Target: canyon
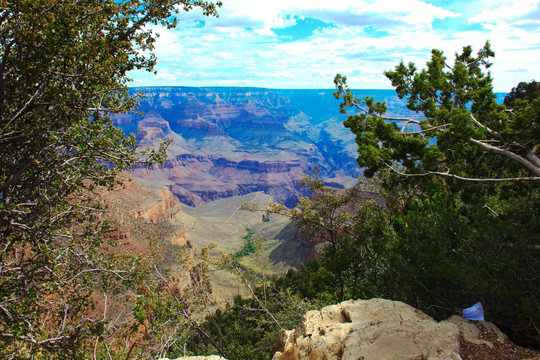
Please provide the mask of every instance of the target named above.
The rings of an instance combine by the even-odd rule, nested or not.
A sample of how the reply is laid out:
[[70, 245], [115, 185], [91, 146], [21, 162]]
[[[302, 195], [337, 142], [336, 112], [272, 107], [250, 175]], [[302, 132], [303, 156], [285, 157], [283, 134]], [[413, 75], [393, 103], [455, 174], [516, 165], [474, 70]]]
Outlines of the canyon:
[[[159, 267], [168, 270], [172, 280], [184, 293], [198, 285], [197, 271], [191, 265], [196, 264], [202, 249], [208, 250], [212, 298], [219, 306], [239, 295], [250, 296], [238, 277], [211, 264], [226, 255], [236, 254], [242, 249], [246, 232], [253, 232], [263, 258], [268, 260], [265, 275], [280, 276], [315, 256], [320, 242], [302, 237], [286, 218], [242, 210], [242, 204], [258, 204], [262, 210], [271, 202], [281, 202], [294, 207], [299, 196], [308, 195], [298, 184], [303, 177], [317, 174], [333, 188], [349, 188], [362, 173], [356, 163], [356, 144], [352, 135], [342, 125], [345, 115], [340, 114], [331, 90], [276, 90], [248, 88], [194, 88], [174, 87], [132, 89], [145, 95], [140, 99], [139, 114], [123, 114], [114, 118], [115, 124], [127, 133], [134, 133], [141, 148], [154, 148], [167, 139], [174, 139], [163, 164], [149, 167], [135, 166], [122, 186], [101, 196], [102, 203], [108, 206], [108, 217], [117, 228], [112, 235], [122, 247], [136, 253], [145, 253], [149, 236], [155, 240], [163, 257]], [[295, 329], [282, 331], [272, 353], [275, 360], [312, 359], [367, 359], [392, 358], [468, 359], [501, 358], [509, 353], [516, 354], [512, 359], [538, 358], [538, 353], [515, 345], [491, 323], [473, 323], [456, 316], [438, 323], [425, 314], [402, 303], [379, 299], [350, 301], [305, 314]], [[360, 96], [371, 95], [386, 102], [391, 116], [416, 118], [391, 91], [364, 91]], [[253, 255], [241, 257], [239, 265], [257, 272], [260, 266]], [[364, 192], [362, 196], [375, 201], [380, 200], [376, 193]], [[224, 359], [217, 356], [184, 358], [189, 359]]]
[[[310, 194], [298, 184], [304, 177], [318, 175], [330, 186], [340, 188], [353, 187], [361, 173], [356, 161], [357, 154], [354, 136], [342, 125], [345, 115], [339, 112], [339, 101], [334, 98], [332, 90], [280, 90], [256, 88], [215, 87], [209, 88], [174, 87], [131, 88], [132, 95], [138, 94], [138, 112], [117, 115], [113, 119], [116, 126], [136, 136], [139, 149], [152, 148], [169, 139], [174, 140], [167, 150], [168, 156], [162, 165], [133, 167], [124, 185], [113, 192], [102, 196], [102, 200], [109, 209], [109, 217], [119, 230], [114, 235], [125, 248], [142, 251], [147, 247], [148, 237], [155, 239], [163, 254], [163, 267], [169, 268], [176, 277], [186, 280], [191, 276], [174, 254], [183, 249], [191, 260], [204, 249], [208, 249], [212, 262], [224, 254], [232, 254], [242, 249], [247, 228], [254, 232], [254, 239], [260, 239], [260, 250], [269, 261], [267, 272], [271, 275], [282, 275], [290, 268], [300, 268], [304, 262], [316, 256], [317, 241], [303, 237], [287, 219], [274, 216], [263, 219], [262, 214], [239, 210], [243, 203], [256, 203], [262, 209], [271, 202], [279, 202], [293, 208], [299, 196]], [[224, 271], [212, 271], [212, 282], [216, 299], [226, 300], [243, 291], [237, 279]], [[415, 117], [391, 90], [361, 90], [356, 96], [372, 96], [386, 103], [392, 115]], [[246, 267], [258, 268], [252, 257], [242, 259]]]
[[[307, 240], [300, 237], [298, 232], [286, 218], [271, 215], [263, 222], [261, 213], [240, 210], [242, 204], [256, 203], [263, 207], [267, 206], [274, 198], [261, 192], [220, 199], [195, 207], [184, 205], [165, 187], [159, 189], [142, 185], [133, 180], [132, 174], [121, 174], [122, 183], [113, 190], [102, 189], [97, 195], [101, 204], [105, 209], [103, 216], [112, 225], [110, 235], [117, 243], [119, 251], [126, 251], [133, 254], [148, 256], [154, 255], [158, 261], [157, 266], [169, 275], [177, 287], [186, 291], [197, 284], [199, 273], [195, 268], [197, 264], [204, 260], [200, 257], [203, 250], [207, 251], [209, 262], [216, 262], [224, 255], [235, 253], [242, 249], [247, 228], [251, 229], [261, 241], [260, 249], [269, 260], [267, 272], [271, 275], [281, 275], [291, 268], [299, 268], [301, 264], [314, 256], [314, 248]], [[246, 295], [244, 287], [236, 276], [227, 270], [211, 265], [210, 278], [213, 299], [219, 302], [229, 301], [237, 294]], [[239, 260], [246, 266], [255, 266], [252, 255]]]
[[[140, 148], [154, 148], [167, 139], [174, 139], [168, 150], [168, 157], [162, 166], [136, 167], [132, 172], [136, 181], [144, 185], [160, 189], [165, 186], [184, 204], [196, 207], [215, 200], [261, 191], [288, 206], [294, 206], [298, 197], [306, 193], [298, 184], [304, 176], [313, 176], [316, 170], [320, 177], [333, 186], [341, 188], [351, 186], [362, 172], [356, 162], [357, 153], [354, 137], [342, 124], [346, 115], [339, 113], [339, 102], [334, 98], [332, 90], [280, 90], [255, 88], [214, 87], [204, 88], [174, 87], [131, 88], [132, 94], [140, 94], [137, 113], [122, 114], [114, 118], [115, 125], [128, 133], [134, 133]], [[415, 113], [408, 111], [392, 90], [361, 90], [356, 96], [372, 96], [381, 101], [385, 101], [391, 115], [417, 117]]]

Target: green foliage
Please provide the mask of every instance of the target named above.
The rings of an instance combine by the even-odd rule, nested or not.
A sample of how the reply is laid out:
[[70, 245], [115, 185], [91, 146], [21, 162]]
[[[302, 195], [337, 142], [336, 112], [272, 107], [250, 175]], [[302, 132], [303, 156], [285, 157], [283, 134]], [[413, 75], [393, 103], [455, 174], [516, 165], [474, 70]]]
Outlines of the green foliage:
[[[239, 259], [233, 255], [224, 255], [214, 263], [219, 269], [231, 271], [243, 283], [251, 295], [246, 298], [237, 295], [231, 303], [227, 303], [205, 318], [203, 322], [199, 323], [199, 331], [192, 336], [187, 343], [187, 352], [191, 354], [206, 355], [219, 353], [223, 357], [232, 360], [255, 359], [268, 359], [278, 336], [279, 331], [295, 327], [301, 316], [307, 311], [318, 307], [318, 303], [304, 299], [298, 294], [285, 287], [278, 286], [266, 276], [268, 260], [261, 252], [261, 239], [253, 241], [254, 247], [253, 256], [258, 270], [256, 271], [240, 263]], [[246, 228], [248, 232], [244, 240], [251, 239], [253, 232]]]
[[[203, 249], [199, 255], [191, 253], [192, 262], [198, 262], [195, 266], [181, 259], [181, 253], [177, 261], [184, 263], [192, 279], [198, 279], [188, 283], [183, 279], [169, 274], [167, 270], [161, 269], [157, 264], [163, 264], [163, 250], [156, 239], [150, 238], [149, 249], [152, 255], [143, 257], [135, 270], [139, 280], [120, 292], [116, 297], [110, 293], [98, 294], [105, 296], [105, 308], [102, 320], [109, 318], [113, 321], [103, 321], [104, 328], [92, 341], [92, 349], [85, 352], [85, 358], [100, 359], [152, 359], [166, 356], [175, 357], [185, 354], [185, 342], [196, 332], [201, 330], [194, 314], [202, 313], [209, 303], [209, 286], [207, 249]], [[108, 314], [107, 300], [112, 300], [113, 304]], [[129, 259], [133, 259], [133, 255], [125, 255]]]
[[427, 68], [419, 71], [413, 63], [406, 66], [403, 62], [385, 74], [391, 81], [399, 97], [406, 100], [408, 109], [424, 114], [425, 120], [399, 119], [384, 116], [385, 107], [369, 98], [356, 100], [346, 85], [346, 78], [339, 75], [334, 79], [337, 88], [336, 97], [343, 99], [342, 112], [348, 107], [361, 110], [361, 114], [348, 116], [345, 124], [356, 136], [359, 152], [358, 163], [363, 166], [368, 177], [382, 169], [390, 168], [399, 171], [393, 166], [397, 161], [402, 165], [401, 170], [409, 176], [421, 176], [436, 175], [472, 181], [495, 182], [510, 178], [515, 181], [531, 180], [540, 181], [540, 161], [538, 157], [538, 114], [535, 105], [531, 103], [531, 108], [512, 112], [497, 104], [489, 72], [483, 74], [491, 65], [488, 59], [494, 55], [487, 42], [474, 58], [471, 47], [464, 47], [462, 54], [456, 54], [454, 65], [450, 67], [446, 62], [446, 58], [441, 51], [433, 50], [431, 61], [427, 63]]
[[384, 106], [369, 99], [355, 99], [342, 76], [336, 76], [337, 98], [343, 98], [342, 111], [350, 107], [362, 113], [349, 116], [345, 124], [356, 136], [359, 152], [358, 164], [366, 167], [365, 175], [370, 176], [379, 173], [382, 178], [382, 193], [386, 201], [392, 236], [386, 255], [387, 270], [379, 279], [379, 288], [387, 297], [405, 301], [440, 318], [455, 313], [477, 301], [482, 301], [487, 312], [486, 317], [529, 344], [540, 344], [539, 322], [540, 269], [538, 248], [540, 244], [538, 219], [540, 206], [539, 111], [538, 87], [535, 83], [521, 84], [508, 95], [504, 105], [497, 104], [488, 67], [494, 54], [488, 43], [473, 57], [471, 47], [464, 47], [462, 54], [456, 54], [454, 64], [450, 67], [442, 51], [434, 50], [425, 70], [418, 70], [414, 64], [400, 64], [386, 73], [401, 98], [406, 100], [408, 108], [424, 115], [424, 120], [390, 118], [384, 115]]
[[244, 244], [242, 250], [241, 250], [236, 253], [232, 255], [232, 260], [236, 260], [242, 257], [247, 256], [254, 253], [256, 248], [255, 242], [253, 241], [252, 237], [254, 233], [253, 230], [250, 229], [246, 227], [245, 229], [247, 233], [243, 238], [244, 242]]
[[527, 343], [534, 343], [536, 335], [534, 325], [538, 320], [539, 303], [529, 300], [538, 297], [539, 291], [537, 281], [539, 277], [538, 250], [538, 218], [539, 191], [532, 188], [513, 191], [508, 199], [509, 190], [499, 186], [486, 189], [477, 184], [475, 197], [450, 187], [443, 181], [426, 181], [422, 183], [393, 174], [388, 176], [385, 194], [391, 212], [393, 229], [396, 236], [392, 244], [389, 260], [393, 270], [387, 274], [385, 290], [389, 297], [405, 301], [440, 319], [459, 312], [477, 301], [482, 301], [486, 310], [486, 318], [497, 323], [508, 333]]
[[[102, 334], [106, 325], [101, 318], [91, 316], [92, 293], [96, 291], [120, 292], [137, 283], [140, 258], [116, 255], [108, 251], [115, 243], [106, 236], [109, 227], [103, 222], [95, 222], [102, 212], [90, 192], [101, 186], [112, 188], [117, 174], [139, 161], [134, 136], [126, 137], [111, 124], [110, 115], [131, 110], [137, 102], [128, 95], [126, 72], [135, 69], [153, 70], [156, 59], [150, 52], [156, 39], [148, 25], [159, 23], [172, 27], [176, 25], [175, 15], [178, 4], [186, 10], [199, 6], [209, 15], [215, 14], [216, 5], [205, 1], [91, 1], [21, 0], [4, 2], [0, 10], [0, 304], [0, 358], [82, 358], [87, 339]], [[147, 150], [144, 161], [162, 161], [166, 143], [159, 151]]]
[[373, 200], [366, 199], [363, 193], [369, 194], [366, 183], [346, 190], [339, 190], [326, 187], [321, 180], [306, 178], [303, 183], [311, 193], [311, 197], [301, 197], [296, 208], [288, 209], [282, 205], [271, 204], [266, 212], [276, 213], [286, 216], [299, 228], [303, 235], [323, 244], [316, 260], [310, 262], [296, 275], [290, 274], [286, 283], [295, 291], [299, 291], [303, 296], [313, 299], [331, 299], [336, 302], [351, 298], [378, 296], [375, 279], [382, 270], [381, 264], [385, 255], [383, 249], [388, 246], [388, 219], [382, 205]]
[[[363, 194], [373, 194], [373, 184], [363, 184], [355, 188], [341, 191], [324, 186], [323, 182], [316, 179], [306, 178], [303, 183], [312, 194], [311, 198], [303, 197], [295, 209], [287, 209], [284, 205], [272, 204], [266, 209], [266, 213], [275, 213], [289, 217], [307, 237], [318, 240], [327, 244], [318, 254], [317, 258], [307, 262], [299, 271], [290, 270], [286, 276], [268, 281], [263, 270], [261, 274], [239, 264], [234, 256], [224, 256], [219, 267], [230, 269], [241, 278], [252, 295], [248, 298], [236, 297], [233, 303], [207, 317], [201, 327], [216, 342], [212, 344], [199, 334], [190, 339], [193, 344], [189, 349], [196, 354], [212, 354], [219, 351], [229, 359], [267, 359], [276, 341], [279, 330], [294, 328], [305, 312], [351, 298], [381, 296], [377, 283], [384, 270], [388, 236], [388, 219], [382, 206], [375, 201], [365, 199]], [[260, 262], [260, 250], [255, 242], [255, 256]], [[258, 207], [245, 205], [245, 209], [256, 211]], [[250, 232], [243, 240], [250, 238]]]
[[[303, 299], [298, 295], [287, 290], [283, 290], [270, 284], [254, 288], [254, 296], [250, 298], [235, 297], [233, 303], [228, 303], [223, 309], [219, 309], [205, 318], [204, 322], [200, 326], [209, 337], [215, 341], [212, 345], [200, 332], [191, 338], [189, 349], [191, 353], [203, 355], [222, 353], [228, 360], [264, 360], [268, 359], [277, 340], [280, 329], [291, 329], [297, 326], [298, 321], [305, 312], [318, 308], [320, 304]], [[264, 299], [264, 310], [257, 299]]]
[[504, 105], [510, 107], [515, 104], [516, 100], [521, 99], [525, 100], [532, 101], [536, 99], [540, 96], [540, 83], [533, 80], [529, 83], [524, 82], [520, 82], [516, 87], [512, 89], [510, 93], [505, 96], [504, 101]]

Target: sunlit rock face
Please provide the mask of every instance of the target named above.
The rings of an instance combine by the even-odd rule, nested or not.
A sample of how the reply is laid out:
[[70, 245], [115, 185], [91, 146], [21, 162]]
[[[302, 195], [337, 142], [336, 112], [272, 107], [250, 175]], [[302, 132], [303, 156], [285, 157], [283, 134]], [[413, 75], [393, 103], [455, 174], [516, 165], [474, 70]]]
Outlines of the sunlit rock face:
[[504, 344], [508, 344], [508, 339], [494, 324], [487, 322], [471, 322], [458, 316], [439, 322], [405, 303], [381, 299], [351, 300], [323, 308], [319, 311], [310, 311], [303, 316], [295, 330], [281, 332], [271, 360], [352, 360], [409, 359], [460, 360], [468, 357], [461, 356], [475, 346], [485, 346], [482, 352], [487, 354], [487, 349], [504, 348]]
[[[124, 114], [115, 118], [115, 124], [127, 133], [134, 132], [141, 148], [154, 147], [164, 140], [171, 138], [175, 141], [168, 149], [168, 158], [163, 165], [147, 168], [135, 168], [132, 173], [138, 182], [157, 187], [165, 186], [186, 205], [197, 206], [216, 199], [261, 191], [274, 196], [275, 200], [293, 206], [298, 196], [304, 193], [297, 183], [305, 176], [314, 174], [314, 167], [318, 168], [323, 179], [329, 179], [334, 185], [346, 186], [361, 173], [356, 162], [357, 153], [353, 135], [342, 124], [345, 116], [339, 113], [339, 102], [332, 96], [332, 90], [274, 90], [254, 88], [212, 88], [164, 87], [158, 88], [135, 88], [132, 93], [144, 93], [145, 97], [141, 99], [139, 110], [144, 115]], [[395, 112], [405, 108], [390, 91], [371, 91], [379, 94], [378, 98], [394, 105]]]

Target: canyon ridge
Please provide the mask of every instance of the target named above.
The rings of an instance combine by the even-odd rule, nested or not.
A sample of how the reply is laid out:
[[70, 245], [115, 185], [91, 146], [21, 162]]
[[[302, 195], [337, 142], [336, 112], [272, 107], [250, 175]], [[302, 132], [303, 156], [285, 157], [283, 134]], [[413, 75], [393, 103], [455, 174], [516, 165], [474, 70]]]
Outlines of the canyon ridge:
[[[332, 90], [279, 90], [255, 88], [214, 87], [202, 88], [180, 87], [149, 87], [131, 89], [132, 94], [142, 94], [138, 110], [141, 114], [123, 114], [114, 118], [115, 125], [128, 133], [135, 134], [140, 148], [156, 147], [163, 141], [172, 138], [174, 142], [168, 147], [168, 158], [162, 166], [132, 169], [136, 181], [144, 185], [160, 189], [166, 187], [184, 204], [196, 207], [215, 200], [261, 191], [273, 197], [276, 201], [293, 207], [303, 190], [297, 184], [305, 175], [312, 176], [317, 167], [321, 178], [334, 187], [343, 188], [353, 185], [361, 172], [356, 162], [357, 153], [354, 135], [342, 125], [345, 115], [339, 112], [339, 101], [334, 98]], [[415, 113], [409, 112], [393, 90], [362, 90], [356, 92], [357, 97], [372, 96], [377, 100], [386, 102], [390, 115], [399, 116], [418, 117]]]

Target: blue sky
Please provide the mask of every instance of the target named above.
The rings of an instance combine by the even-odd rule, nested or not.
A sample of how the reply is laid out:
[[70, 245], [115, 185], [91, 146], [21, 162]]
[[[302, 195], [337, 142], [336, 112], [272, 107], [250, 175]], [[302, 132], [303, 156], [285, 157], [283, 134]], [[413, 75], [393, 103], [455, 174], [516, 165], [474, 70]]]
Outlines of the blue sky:
[[333, 78], [337, 72], [347, 76], [349, 85], [354, 88], [373, 89], [391, 89], [391, 85], [382, 72], [390, 70], [402, 60], [415, 63], [421, 68], [429, 58], [431, 49], [441, 49], [452, 61], [454, 53], [466, 45], [472, 45], [476, 51], [489, 39], [496, 54], [491, 69], [496, 91], [507, 92], [521, 81], [540, 80], [540, 0], [398, 0], [262, 0], [223, 0], [219, 18], [206, 18], [198, 11], [179, 14], [179, 26], [172, 30], [156, 27], [152, 29], [160, 35], [154, 52], [158, 58], [157, 75], [141, 72], [131, 72], [132, 86], [249, 86], [273, 88], [333, 88]]

